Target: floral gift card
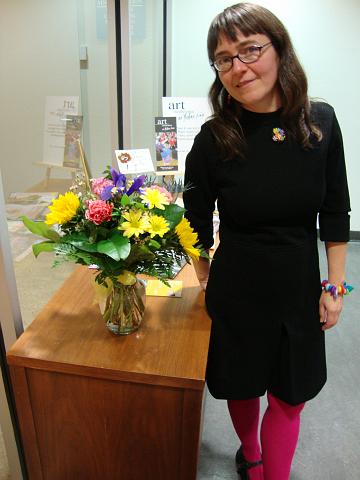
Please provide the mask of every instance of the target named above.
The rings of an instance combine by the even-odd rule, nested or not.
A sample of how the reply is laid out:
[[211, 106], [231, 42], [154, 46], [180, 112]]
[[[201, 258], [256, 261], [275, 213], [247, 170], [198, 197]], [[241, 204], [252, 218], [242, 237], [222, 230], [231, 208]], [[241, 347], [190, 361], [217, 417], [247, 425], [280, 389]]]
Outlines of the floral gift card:
[[115, 153], [119, 169], [122, 174], [136, 174], [141, 173], [154, 172], [154, 167], [149, 149], [130, 149], [126, 150], [115, 150]]

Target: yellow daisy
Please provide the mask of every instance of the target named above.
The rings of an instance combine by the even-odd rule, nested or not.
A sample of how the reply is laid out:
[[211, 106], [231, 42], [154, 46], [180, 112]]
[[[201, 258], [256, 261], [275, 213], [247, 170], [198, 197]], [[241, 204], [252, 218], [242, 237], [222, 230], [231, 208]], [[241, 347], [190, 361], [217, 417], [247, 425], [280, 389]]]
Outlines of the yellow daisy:
[[164, 234], [170, 230], [168, 222], [163, 217], [155, 215], [150, 215], [149, 218], [149, 227], [147, 228], [147, 232], [150, 233], [151, 238], [152, 238], [157, 235], [161, 236], [162, 238]]
[[169, 205], [169, 201], [165, 194], [156, 189], [146, 188], [145, 193], [141, 196], [143, 203], [147, 204], [149, 209], [157, 208], [163, 210], [165, 209], [164, 205]]
[[200, 250], [193, 246], [198, 242], [198, 235], [193, 229], [190, 225], [189, 221], [184, 217], [180, 222], [175, 228], [176, 233], [178, 236], [180, 243], [184, 249], [187, 254], [194, 259], [198, 259], [200, 255]]
[[138, 236], [146, 231], [149, 225], [149, 221], [147, 216], [142, 214], [144, 213], [140, 210], [131, 210], [123, 214], [123, 216], [127, 221], [123, 222], [118, 228], [120, 230], [124, 230], [124, 236], [129, 237], [133, 235]]
[[63, 195], [60, 194], [58, 198], [53, 200], [52, 204], [48, 207], [51, 213], [46, 214], [45, 224], [49, 225], [60, 224], [64, 224], [68, 222], [75, 216], [80, 204], [78, 196], [72, 192], [67, 192]]

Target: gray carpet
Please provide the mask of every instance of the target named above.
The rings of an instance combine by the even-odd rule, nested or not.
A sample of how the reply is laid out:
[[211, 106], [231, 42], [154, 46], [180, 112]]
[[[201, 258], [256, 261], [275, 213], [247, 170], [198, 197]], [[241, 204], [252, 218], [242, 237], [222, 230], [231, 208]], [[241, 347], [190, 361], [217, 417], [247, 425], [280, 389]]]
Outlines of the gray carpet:
[[[291, 480], [360, 480], [360, 456], [359, 452], [360, 436], [360, 391], [357, 383], [360, 379], [360, 352], [358, 345], [360, 334], [359, 312], [360, 308], [360, 243], [353, 242], [349, 246], [347, 281], [357, 287], [351, 295], [345, 299], [345, 307], [339, 325], [326, 333], [327, 340], [328, 382], [320, 394], [313, 400], [307, 404], [302, 414], [302, 423], [300, 437], [292, 471]], [[216, 401], [208, 394], [206, 398], [204, 425], [198, 474], [198, 480], [238, 479], [234, 467], [234, 454], [239, 444], [228, 415], [225, 401]], [[24, 324], [28, 324], [72, 270], [72, 264], [50, 271], [51, 260], [49, 255], [42, 255], [36, 261], [30, 256], [15, 265], [20, 301], [24, 318]], [[0, 480], [9, 480], [8, 468], [0, 431]], [[326, 275], [323, 245], [320, 250], [323, 279]], [[262, 398], [262, 412], [266, 407], [266, 401]]]

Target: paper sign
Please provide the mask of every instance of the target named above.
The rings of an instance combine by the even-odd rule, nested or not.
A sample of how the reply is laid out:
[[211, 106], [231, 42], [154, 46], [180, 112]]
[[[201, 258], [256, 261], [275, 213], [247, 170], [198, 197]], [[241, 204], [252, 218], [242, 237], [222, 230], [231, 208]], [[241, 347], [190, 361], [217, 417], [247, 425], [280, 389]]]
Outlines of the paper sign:
[[79, 101], [79, 97], [75, 96], [46, 96], [44, 133], [43, 156], [43, 162], [46, 164], [51, 164], [61, 166], [63, 166], [65, 141], [66, 121], [66, 115], [78, 115]]
[[202, 125], [212, 113], [208, 101], [206, 97], [162, 97], [162, 112], [164, 117], [170, 117], [175, 116], [177, 123], [178, 160], [178, 166], [179, 172], [184, 172], [186, 155], [191, 149], [195, 136], [199, 132]]
[[127, 150], [115, 150], [115, 153], [119, 169], [120, 172], [124, 174], [136, 174], [150, 172], [154, 172], [154, 168], [149, 149], [129, 149]]
[[156, 159], [156, 171], [164, 173], [165, 176], [167, 173], [172, 174], [176, 173], [178, 169], [177, 140], [176, 121], [176, 117], [155, 117], [155, 137]]

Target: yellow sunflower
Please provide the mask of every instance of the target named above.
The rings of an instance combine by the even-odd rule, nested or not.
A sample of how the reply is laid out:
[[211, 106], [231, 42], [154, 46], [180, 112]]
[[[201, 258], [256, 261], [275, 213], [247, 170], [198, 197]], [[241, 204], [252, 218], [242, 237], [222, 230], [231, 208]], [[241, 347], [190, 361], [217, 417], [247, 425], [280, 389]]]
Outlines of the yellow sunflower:
[[80, 204], [78, 196], [72, 192], [67, 192], [63, 195], [60, 194], [58, 198], [53, 200], [52, 204], [48, 207], [51, 213], [46, 214], [45, 224], [49, 225], [60, 224], [64, 224], [68, 222], [75, 216]]
[[141, 196], [143, 203], [147, 204], [149, 209], [157, 208], [163, 210], [165, 209], [164, 205], [169, 205], [169, 201], [165, 194], [156, 189], [146, 188], [145, 193]]
[[194, 259], [198, 259], [200, 255], [200, 250], [194, 246], [198, 241], [198, 235], [193, 229], [190, 225], [189, 221], [184, 217], [180, 222], [175, 228], [176, 234], [178, 235], [179, 241], [182, 246], [187, 254]]
[[142, 214], [144, 213], [140, 210], [131, 210], [123, 214], [123, 216], [127, 221], [123, 222], [118, 228], [120, 230], [124, 230], [124, 236], [129, 237], [133, 235], [138, 236], [146, 231], [149, 225], [149, 221], [147, 216]]
[[161, 236], [162, 238], [164, 234], [170, 230], [168, 222], [163, 217], [156, 215], [150, 215], [149, 218], [149, 227], [147, 228], [147, 232], [150, 233], [151, 238], [152, 238], [157, 235]]

